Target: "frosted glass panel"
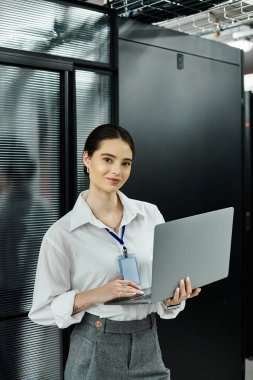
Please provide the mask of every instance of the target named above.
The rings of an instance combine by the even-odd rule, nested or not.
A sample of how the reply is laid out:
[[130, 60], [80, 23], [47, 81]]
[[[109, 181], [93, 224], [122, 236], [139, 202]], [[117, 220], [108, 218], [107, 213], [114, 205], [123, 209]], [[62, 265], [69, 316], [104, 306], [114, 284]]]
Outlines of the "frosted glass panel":
[[38, 255], [42, 237], [50, 225], [60, 217], [60, 101], [59, 97], [60, 85], [60, 73], [0, 65], [0, 300], [0, 317], [28, 312], [31, 306], [34, 281]]
[[36, 325], [27, 318], [20, 318], [18, 319], [0, 322], [0, 380], [61, 380], [61, 366], [62, 364], [60, 347], [61, 343], [61, 334], [59, 329], [54, 326], [40, 326]]
[[86, 176], [84, 176], [82, 158], [82, 154], [86, 138], [94, 128], [101, 124], [109, 123], [111, 118], [111, 75], [103, 74], [87, 71], [76, 70], [76, 104], [77, 108], [76, 112], [77, 122], [77, 163], [78, 185], [78, 193], [88, 187], [88, 181]]
[[110, 21], [110, 16], [96, 11], [86, 9], [73, 5], [69, 5], [40, 0], [14, 0], [7, 2], [2, 1], [0, 4], [0, 46], [13, 49], [17, 49], [44, 53], [105, 63], [110, 63], [110, 38], [111, 30]]

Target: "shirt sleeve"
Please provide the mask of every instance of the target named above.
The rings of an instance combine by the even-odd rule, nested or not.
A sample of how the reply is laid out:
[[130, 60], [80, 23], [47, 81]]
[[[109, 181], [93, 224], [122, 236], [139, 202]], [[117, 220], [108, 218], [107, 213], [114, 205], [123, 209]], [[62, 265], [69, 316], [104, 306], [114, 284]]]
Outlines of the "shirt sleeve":
[[80, 322], [85, 312], [84, 310], [72, 316], [75, 296], [78, 292], [78, 290], [71, 290], [70, 271], [70, 264], [67, 256], [50, 238], [45, 236], [41, 246], [37, 269], [34, 290], [32, 307], [28, 315], [31, 320], [40, 325], [56, 325], [60, 328], [65, 328], [73, 324]]
[[163, 216], [159, 210], [157, 206], [155, 206], [155, 217], [156, 217], [155, 221], [155, 225], [165, 223], [165, 220]]
[[165, 310], [162, 305], [161, 302], [158, 302], [156, 305], [156, 311], [159, 316], [163, 319], [171, 319], [176, 318], [180, 311], [184, 310], [185, 306], [185, 302], [184, 300], [178, 308]]

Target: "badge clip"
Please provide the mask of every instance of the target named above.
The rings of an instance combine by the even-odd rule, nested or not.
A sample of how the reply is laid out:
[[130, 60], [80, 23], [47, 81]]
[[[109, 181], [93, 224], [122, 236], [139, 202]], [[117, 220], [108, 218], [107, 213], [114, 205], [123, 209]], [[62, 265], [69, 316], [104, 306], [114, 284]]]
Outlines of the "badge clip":
[[123, 249], [123, 254], [124, 258], [127, 258], [128, 256], [127, 248], [124, 246]]

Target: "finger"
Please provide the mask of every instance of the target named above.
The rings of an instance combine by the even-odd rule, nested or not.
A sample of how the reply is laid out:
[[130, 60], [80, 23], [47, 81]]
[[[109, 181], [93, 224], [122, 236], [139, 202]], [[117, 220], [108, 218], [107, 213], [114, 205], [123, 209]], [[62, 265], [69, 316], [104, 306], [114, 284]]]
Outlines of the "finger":
[[198, 296], [201, 291], [201, 288], [197, 288], [193, 290], [190, 297], [191, 298]]
[[121, 290], [119, 293], [119, 298], [122, 297], [130, 297], [136, 295], [142, 295], [144, 292], [143, 291], [132, 288], [126, 288], [125, 290]]
[[175, 293], [174, 291], [173, 301], [172, 299], [173, 303], [178, 304], [179, 302], [180, 292], [180, 288], [176, 288]]
[[129, 297], [136, 295], [136, 291], [132, 290], [124, 291], [122, 287], [120, 290], [116, 290], [115, 292], [115, 296], [116, 298]]
[[144, 294], [144, 293], [139, 287], [137, 288], [133, 287], [129, 285], [120, 284], [120, 285], [116, 287], [116, 290], [119, 292], [126, 293], [130, 292], [136, 294]]
[[137, 294], [144, 294], [144, 292], [139, 288], [137, 289], [129, 285], [122, 285], [121, 287], [120, 285], [119, 291], [126, 292], [130, 291], [130, 292], [132, 291], [136, 293]]
[[119, 281], [121, 285], [130, 286], [136, 289], [140, 289], [140, 286], [139, 286], [133, 282], [129, 280], [121, 280]]
[[189, 276], [187, 276], [185, 281], [186, 293], [187, 298], [191, 296], [192, 292], [191, 282]]
[[133, 288], [128, 288], [130, 289], [124, 289], [121, 291], [122, 295], [126, 296], [129, 295], [133, 295], [137, 294], [137, 290]]
[[182, 278], [182, 281], [181, 279], [179, 283], [180, 293], [180, 298], [185, 298], [187, 297], [186, 293], [185, 282]]

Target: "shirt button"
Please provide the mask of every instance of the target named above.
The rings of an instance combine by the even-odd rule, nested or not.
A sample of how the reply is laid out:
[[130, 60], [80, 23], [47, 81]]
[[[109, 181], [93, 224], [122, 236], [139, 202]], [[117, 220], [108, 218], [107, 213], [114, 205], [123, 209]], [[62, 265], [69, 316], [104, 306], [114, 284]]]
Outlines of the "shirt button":
[[103, 325], [103, 323], [99, 320], [98, 319], [95, 323], [96, 328], [98, 328], [98, 329], [102, 327]]

